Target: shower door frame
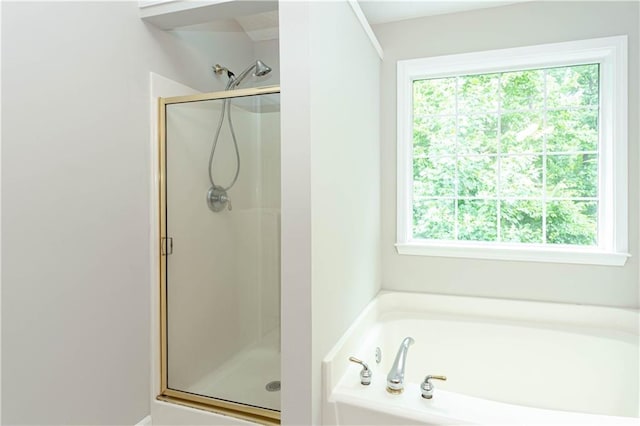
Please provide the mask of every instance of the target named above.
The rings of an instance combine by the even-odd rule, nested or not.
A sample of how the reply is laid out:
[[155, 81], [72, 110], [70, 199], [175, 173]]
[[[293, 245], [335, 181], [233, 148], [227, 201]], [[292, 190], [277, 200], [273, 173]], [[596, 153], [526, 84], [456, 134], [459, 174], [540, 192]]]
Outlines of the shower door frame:
[[167, 341], [167, 257], [165, 250], [165, 243], [168, 237], [167, 231], [166, 150], [167, 145], [166, 132], [166, 109], [167, 105], [215, 100], [220, 100], [280, 93], [280, 85], [224, 91], [193, 95], [162, 98], [158, 98], [158, 136], [159, 167], [158, 174], [160, 240], [159, 244], [160, 310], [160, 393], [155, 397], [159, 400], [214, 412], [262, 424], [273, 425], [280, 424], [281, 415], [280, 411], [268, 409], [191, 393], [168, 388]]

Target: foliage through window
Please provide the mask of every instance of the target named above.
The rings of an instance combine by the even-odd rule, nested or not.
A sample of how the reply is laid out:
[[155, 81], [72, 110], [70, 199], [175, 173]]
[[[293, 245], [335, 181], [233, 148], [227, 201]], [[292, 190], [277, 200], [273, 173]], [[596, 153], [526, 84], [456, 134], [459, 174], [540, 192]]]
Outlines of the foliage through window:
[[628, 257], [627, 138], [628, 129], [626, 36], [611, 37], [398, 61], [397, 86], [398, 153], [397, 160], [397, 250], [401, 254], [614, 265], [623, 265]]
[[562, 244], [585, 246], [597, 246], [598, 208], [599, 64], [582, 65], [485, 74], [462, 75], [413, 81], [413, 237], [417, 239]]

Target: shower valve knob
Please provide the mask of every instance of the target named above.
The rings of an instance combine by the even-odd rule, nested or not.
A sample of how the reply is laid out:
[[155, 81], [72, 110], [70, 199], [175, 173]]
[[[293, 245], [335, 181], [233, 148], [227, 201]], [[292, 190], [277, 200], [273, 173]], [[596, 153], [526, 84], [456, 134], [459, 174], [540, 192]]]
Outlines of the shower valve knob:
[[228, 210], [232, 209], [230, 200], [225, 189], [220, 186], [212, 186], [207, 193], [207, 203], [210, 209], [215, 212], [219, 212], [225, 209], [225, 206]]

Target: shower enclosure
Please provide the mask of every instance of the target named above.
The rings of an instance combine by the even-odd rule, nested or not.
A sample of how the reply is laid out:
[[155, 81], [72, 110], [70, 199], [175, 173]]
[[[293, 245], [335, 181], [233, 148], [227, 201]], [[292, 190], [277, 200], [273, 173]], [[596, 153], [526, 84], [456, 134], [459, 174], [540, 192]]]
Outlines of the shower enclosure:
[[192, 96], [160, 99], [160, 131], [161, 337], [161, 391], [159, 399], [200, 407], [263, 423], [279, 423], [280, 413], [280, 126], [279, 86], [254, 89], [242, 89]]

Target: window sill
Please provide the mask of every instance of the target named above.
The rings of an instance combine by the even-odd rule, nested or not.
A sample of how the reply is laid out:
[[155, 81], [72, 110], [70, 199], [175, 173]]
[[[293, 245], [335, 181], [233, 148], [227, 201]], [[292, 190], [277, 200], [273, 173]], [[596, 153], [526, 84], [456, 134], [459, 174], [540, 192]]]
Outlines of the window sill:
[[502, 244], [498, 246], [479, 243], [448, 244], [444, 242], [410, 242], [396, 244], [397, 252], [402, 255], [412, 255], [446, 257], [478, 259], [538, 262], [594, 265], [623, 266], [631, 255], [627, 253], [607, 252], [594, 249], [578, 249], [571, 247], [540, 247], [531, 245], [526, 247], [516, 245]]

